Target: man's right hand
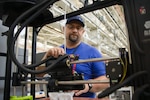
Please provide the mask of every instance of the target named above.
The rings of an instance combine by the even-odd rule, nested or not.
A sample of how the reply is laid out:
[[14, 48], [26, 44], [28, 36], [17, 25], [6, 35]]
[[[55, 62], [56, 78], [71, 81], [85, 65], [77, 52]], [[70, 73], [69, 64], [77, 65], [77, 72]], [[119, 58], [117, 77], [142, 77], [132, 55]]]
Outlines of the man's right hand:
[[[59, 47], [55, 47], [53, 48], [52, 48], [47, 51], [42, 59], [43, 60], [50, 56], [52, 56], [56, 58], [60, 55], [64, 55], [65, 53], [64, 49]], [[35, 69], [37, 70], [44, 70], [45, 68], [45, 66], [40, 66]], [[41, 74], [36, 75], [39, 77], [42, 77], [45, 73]]]
[[47, 57], [52, 56], [56, 58], [61, 55], [64, 55], [65, 53], [64, 49], [59, 47], [56, 47], [49, 49], [46, 53], [44, 57], [45, 60]]

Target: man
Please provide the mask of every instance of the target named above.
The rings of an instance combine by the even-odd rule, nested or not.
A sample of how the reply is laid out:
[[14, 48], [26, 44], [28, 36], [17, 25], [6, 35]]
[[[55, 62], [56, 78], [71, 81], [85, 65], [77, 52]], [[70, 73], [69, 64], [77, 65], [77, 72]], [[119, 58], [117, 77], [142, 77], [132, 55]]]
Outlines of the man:
[[[66, 39], [66, 53], [69, 54], [74, 54], [79, 56], [79, 60], [82, 59], [98, 58], [102, 57], [98, 50], [95, 48], [81, 41], [85, 30], [84, 29], [85, 24], [84, 23], [83, 19], [79, 16], [73, 16], [75, 17], [68, 18], [66, 24], [64, 28]], [[75, 64], [72, 69], [78, 73], [84, 73], [84, 79], [87, 80], [91, 79], [94, 80], [105, 80], [107, 79], [105, 75], [105, 66], [103, 62], [89, 62], [85, 63]], [[103, 84], [99, 83], [101, 84], [85, 84], [85, 88], [82, 90], [76, 90], [75, 92], [75, 96], [85, 97], [89, 97], [94, 98], [96, 97], [95, 92], [98, 92], [108, 87], [110, 85], [108, 84]], [[56, 47], [48, 50], [45, 55], [44, 58], [45, 60], [48, 56], [52, 56], [57, 57], [60, 55], [61, 55], [65, 54], [64, 45], [60, 46], [62, 47]]]

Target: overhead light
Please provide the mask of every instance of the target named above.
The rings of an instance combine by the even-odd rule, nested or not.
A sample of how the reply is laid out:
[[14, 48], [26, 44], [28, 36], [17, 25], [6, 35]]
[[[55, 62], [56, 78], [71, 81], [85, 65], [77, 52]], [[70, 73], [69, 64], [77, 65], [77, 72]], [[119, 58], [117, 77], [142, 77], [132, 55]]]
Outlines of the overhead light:
[[111, 34], [107, 34], [111, 37], [114, 37], [114, 35], [110, 33]]

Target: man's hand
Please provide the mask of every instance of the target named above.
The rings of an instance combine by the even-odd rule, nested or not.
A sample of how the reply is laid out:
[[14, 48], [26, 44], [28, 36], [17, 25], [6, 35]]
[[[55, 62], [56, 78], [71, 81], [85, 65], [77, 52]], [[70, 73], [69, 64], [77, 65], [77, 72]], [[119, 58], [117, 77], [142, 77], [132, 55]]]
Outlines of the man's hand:
[[84, 93], [85, 93], [89, 92], [89, 88], [88, 84], [85, 84], [85, 88], [82, 90], [74, 90], [75, 94], [75, 96], [78, 96]]
[[64, 49], [59, 47], [55, 47], [50, 49], [46, 52], [46, 53], [43, 59], [45, 59], [50, 56], [52, 56], [56, 58], [60, 55], [64, 55], [65, 53]]

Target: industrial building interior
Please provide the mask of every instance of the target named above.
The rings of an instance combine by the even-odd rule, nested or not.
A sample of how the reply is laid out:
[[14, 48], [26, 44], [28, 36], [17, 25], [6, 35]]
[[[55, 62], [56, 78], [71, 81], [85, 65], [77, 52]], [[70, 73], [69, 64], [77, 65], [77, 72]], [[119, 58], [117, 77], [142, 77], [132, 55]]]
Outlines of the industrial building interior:
[[[114, 6], [107, 7], [102, 9], [87, 13], [81, 15], [85, 22], [85, 30], [83, 41], [95, 47], [101, 52], [104, 57], [118, 57], [119, 55], [119, 48], [126, 48], [127, 52], [129, 47], [128, 42], [128, 37], [125, 20], [124, 17], [123, 7], [120, 5], [112, 5]], [[53, 47], [63, 45], [61, 44], [65, 43], [64, 38], [64, 34], [61, 28], [65, 25], [66, 19], [64, 15], [64, 19], [53, 23], [48, 24], [43, 27], [42, 28], [38, 34], [37, 39], [37, 53], [45, 52], [49, 49]], [[57, 2], [49, 9], [52, 12], [55, 17], [66, 13], [75, 11], [84, 5], [84, 0], [61, 0]], [[27, 43], [28, 57], [28, 63], [31, 63], [31, 59], [32, 39], [32, 31], [33, 31], [32, 27], [28, 27], [28, 39]], [[19, 48], [23, 48], [24, 46], [25, 29], [24, 29], [18, 39], [16, 44], [18, 49]], [[89, 0], [89, 3], [92, 3], [92, 0]]]
[[[98, 10], [84, 14], [81, 15], [85, 21], [85, 30], [84, 37], [83, 41], [95, 47], [100, 51], [101, 51], [104, 56], [111, 56], [109, 57], [115, 56], [119, 56], [119, 48], [129, 48], [128, 41], [128, 36], [127, 32], [126, 27], [124, 16], [123, 7], [119, 5], [116, 5], [109, 7]], [[56, 46], [60, 46], [63, 42], [64, 44], [64, 36], [62, 32], [62, 28], [65, 22], [65, 15], [63, 20], [50, 24], [48, 24], [41, 29], [38, 35], [37, 46], [37, 52], [41, 52], [46, 51], [50, 48]], [[50, 10], [53, 14], [54, 16], [58, 16], [64, 14], [68, 12], [71, 12], [76, 10], [83, 6], [83, 0], [72, 0], [74, 1], [66, 0], [61, 0], [54, 4], [54, 5]], [[19, 45], [20, 47], [23, 40], [20, 38], [19, 43]], [[28, 41], [29, 49], [31, 46], [31, 41]], [[32, 34], [29, 34], [28, 38], [32, 39]], [[32, 32], [32, 29], [30, 27], [29, 32], [33, 33]]]
[[[107, 67], [108, 73], [107, 71], [108, 78], [115, 78], [111, 75], [117, 76], [117, 82], [123, 79], [128, 75], [129, 75], [133, 72], [137, 72], [144, 69], [150, 69], [146, 67], [142, 68], [138, 66], [137, 70], [133, 68], [134, 69], [127, 69], [127, 67], [131, 67], [130, 65], [126, 65], [133, 62], [131, 60], [135, 57], [130, 57], [137, 54], [131, 55], [130, 52], [134, 49], [130, 47], [132, 44], [129, 38], [129, 33], [125, 16], [124, 8], [121, 4], [116, 4], [106, 7], [102, 7], [102, 9], [99, 9], [82, 14], [80, 16], [84, 19], [85, 25], [85, 32], [83, 36], [83, 40], [82, 41], [88, 44], [97, 48], [101, 53], [103, 58], [118, 58], [122, 57], [119, 50], [124, 50], [128, 54], [127, 58], [128, 62], [126, 62], [126, 53], [125, 55], [125, 59], [121, 60], [121, 67], [116, 65], [115, 67], [112, 62], [110, 69]], [[48, 8], [48, 11], [52, 13], [55, 19], [56, 18], [62, 15], [64, 15], [62, 20], [61, 20], [43, 25], [42, 27], [38, 29], [38, 34], [34, 33], [34, 29], [32, 26], [26, 27], [21, 31], [16, 40], [15, 47], [15, 52], [17, 60], [21, 63], [25, 63], [34, 65], [33, 62], [34, 57], [33, 56], [33, 42], [34, 34], [38, 35], [37, 36], [36, 40], [36, 57], [38, 57], [38, 54], [47, 52], [51, 48], [55, 47], [60, 46], [66, 42], [65, 40], [63, 28], [65, 24], [67, 19], [66, 14], [74, 12], [79, 10], [86, 6], [94, 4], [96, 2], [104, 2], [108, 0], [59, 0]], [[7, 26], [7, 22], [5, 23], [6, 19], [0, 18], [0, 46], [3, 48], [0, 48], [0, 65], [5, 66], [7, 59], [3, 56], [6, 56], [8, 51], [7, 42], [7, 38], [4, 36], [9, 34], [6, 32], [9, 30], [9, 26]], [[115, 91], [111, 90], [113, 91], [105, 100], [131, 100], [134, 92], [134, 85], [127, 85], [121, 87]], [[5, 88], [9, 89], [8, 88], [5, 83], [10, 83], [6, 81], [6, 76], [8, 73], [7, 67], [1, 67], [3, 68], [0, 71], [0, 100], [7, 98], [6, 93], [1, 91], [9, 92]], [[10, 86], [10, 95], [22, 96], [25, 95], [31, 95], [30, 91], [33, 92], [30, 85], [29, 84], [20, 87], [16, 86]], [[34, 97], [38, 100], [46, 100], [44, 99], [40, 99], [46, 96], [45, 91], [43, 91], [44, 86], [37, 84], [34, 87], [36, 92]], [[10, 66], [12, 66], [11, 75], [14, 72], [20, 71], [17, 66], [15, 62]], [[15, 27], [14, 33], [20, 28], [20, 24]], [[28, 73], [27, 77], [35, 78], [35, 76], [29, 73]], [[0, 15], [2, 15], [2, 9], [0, 6]], [[100, 99], [88, 99], [91, 100], [102, 100]], [[138, 62], [139, 55], [135, 61]], [[26, 47], [26, 54], [23, 54]], [[147, 53], [147, 48], [143, 48]], [[27, 81], [31, 81], [33, 79], [27, 79]], [[99, 91], [97, 95], [104, 91]], [[146, 62], [146, 66], [150, 65]], [[148, 59], [145, 57], [145, 62]], [[127, 70], [132, 71], [127, 73]], [[143, 63], [139, 62], [142, 66]], [[0, 5], [4, 3], [0, 2]], [[110, 80], [112, 82], [112, 84], [114, 80]], [[42, 59], [40, 55], [40, 60]], [[25, 76], [21, 76], [21, 79], [23, 77]], [[147, 57], [150, 54], [148, 53]], [[12, 79], [11, 83], [14, 80]], [[35, 80], [36, 82], [39, 80]], [[141, 85], [142, 83], [138, 83]], [[106, 62], [107, 64], [107, 59]], [[48, 100], [50, 99], [45, 99]]]

